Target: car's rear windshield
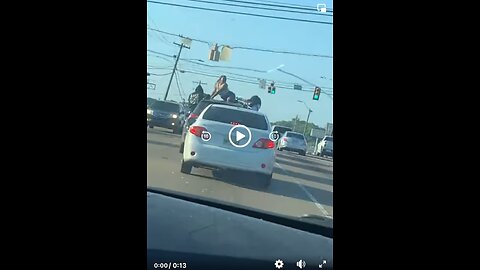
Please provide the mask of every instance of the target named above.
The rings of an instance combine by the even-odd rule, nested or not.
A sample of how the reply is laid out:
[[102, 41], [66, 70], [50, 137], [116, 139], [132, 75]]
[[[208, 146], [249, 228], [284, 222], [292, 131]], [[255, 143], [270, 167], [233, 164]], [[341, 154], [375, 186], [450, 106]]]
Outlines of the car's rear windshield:
[[277, 131], [278, 133], [283, 134], [287, 131], [291, 131], [293, 129], [286, 127], [275, 127], [273, 130], [273, 131]]
[[329, 141], [333, 142], [333, 137], [325, 137], [326, 142], [327, 141]]
[[244, 125], [250, 128], [252, 128], [264, 130], [268, 130], [268, 125], [264, 116], [257, 114], [238, 110], [212, 106], [204, 113], [203, 117], [204, 119], [214, 121], [231, 124], [237, 124]]
[[158, 101], [154, 103], [151, 106], [152, 109], [165, 111], [170, 112], [179, 112], [179, 105], [174, 103], [162, 102], [163, 101]]
[[296, 138], [299, 139], [304, 140], [304, 136], [302, 134], [292, 133], [288, 132], [286, 135], [286, 137]]

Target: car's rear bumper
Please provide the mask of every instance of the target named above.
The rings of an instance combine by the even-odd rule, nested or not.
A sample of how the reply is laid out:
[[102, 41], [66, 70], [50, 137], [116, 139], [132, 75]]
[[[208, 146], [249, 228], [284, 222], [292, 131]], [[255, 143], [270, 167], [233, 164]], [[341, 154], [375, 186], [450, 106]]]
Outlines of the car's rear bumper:
[[[191, 140], [187, 137], [185, 141], [183, 156], [184, 162], [190, 162], [194, 164], [202, 165], [204, 167], [244, 171], [260, 173], [268, 175], [272, 174], [275, 161], [275, 154], [274, 149], [264, 149], [253, 152], [240, 152], [236, 149], [229, 149], [216, 146], [201, 142], [192, 142], [199, 138], [194, 138]], [[192, 151], [196, 153], [192, 156]], [[265, 164], [263, 169], [261, 164]]]

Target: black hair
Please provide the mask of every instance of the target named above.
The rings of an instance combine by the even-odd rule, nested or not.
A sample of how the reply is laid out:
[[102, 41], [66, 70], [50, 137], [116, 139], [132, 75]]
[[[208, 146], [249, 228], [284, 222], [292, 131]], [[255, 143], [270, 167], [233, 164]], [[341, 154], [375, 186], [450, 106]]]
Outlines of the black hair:
[[204, 93], [204, 91], [201, 85], [198, 85], [195, 89], [195, 93]]
[[257, 105], [255, 104], [261, 105], [261, 99], [256, 95], [253, 96], [249, 99], [250, 105]]

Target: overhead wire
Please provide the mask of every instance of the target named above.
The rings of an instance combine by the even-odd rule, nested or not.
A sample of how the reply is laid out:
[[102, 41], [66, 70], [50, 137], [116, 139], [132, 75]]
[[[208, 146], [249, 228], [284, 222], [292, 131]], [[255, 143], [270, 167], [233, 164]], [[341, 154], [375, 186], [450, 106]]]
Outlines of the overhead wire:
[[285, 17], [274, 16], [259, 14], [240, 12], [224, 10], [207, 8], [194, 6], [181, 5], [177, 4], [161, 2], [157, 1], [146, 1], [149, 3], [165, 5], [174, 6], [193, 9], [211, 11], [233, 14], [250, 16], [266, 18], [284, 20], [313, 23], [320, 24], [333, 25], [333, 23], [331, 22], [308, 20], [295, 18]]

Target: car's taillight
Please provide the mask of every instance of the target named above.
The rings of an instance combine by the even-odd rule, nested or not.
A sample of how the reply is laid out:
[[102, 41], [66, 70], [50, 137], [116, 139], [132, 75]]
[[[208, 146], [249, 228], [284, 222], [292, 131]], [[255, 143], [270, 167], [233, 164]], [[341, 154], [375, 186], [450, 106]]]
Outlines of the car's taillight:
[[196, 135], [194, 136], [200, 137], [203, 131], [207, 131], [207, 129], [203, 127], [199, 126], [192, 126], [189, 130], [191, 134]]
[[284, 136], [283, 141], [287, 142], [287, 138], [285, 137]]
[[253, 146], [253, 148], [259, 148], [266, 149], [270, 149], [275, 147], [275, 143], [271, 140], [266, 138], [260, 138]]

